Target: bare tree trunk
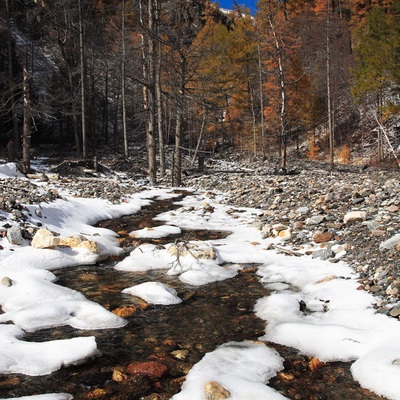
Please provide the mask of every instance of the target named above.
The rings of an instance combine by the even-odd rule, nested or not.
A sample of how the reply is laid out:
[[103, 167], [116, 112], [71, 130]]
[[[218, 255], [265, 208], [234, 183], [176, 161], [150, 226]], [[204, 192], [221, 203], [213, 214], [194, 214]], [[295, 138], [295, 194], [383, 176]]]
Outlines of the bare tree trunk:
[[79, 35], [80, 57], [80, 67], [81, 89], [81, 121], [82, 143], [82, 155], [84, 159], [87, 158], [87, 140], [86, 117], [86, 77], [85, 58], [84, 35], [83, 28], [82, 4], [81, 0], [79, 0], [78, 6], [79, 8]]
[[182, 106], [178, 104], [177, 109], [176, 116], [175, 139], [174, 159], [173, 161], [172, 182], [172, 186], [176, 187], [180, 186], [182, 182], [181, 159], [181, 149], [182, 127]]
[[105, 82], [104, 95], [103, 116], [103, 129], [104, 143], [107, 144], [108, 142], [108, 128], [109, 118], [108, 103], [109, 105], [108, 98], [108, 84], [109, 86], [108, 79], [109, 75], [108, 64], [108, 60], [106, 60]]
[[327, 99], [328, 128], [329, 142], [330, 164], [330, 169], [333, 170], [334, 168], [334, 135], [332, 117], [332, 109], [331, 86], [331, 60], [330, 37], [330, 15], [329, 0], [327, 0], [326, 11], [326, 77]]
[[155, 117], [154, 74], [155, 72], [154, 63], [154, 7], [153, 0], [148, 0], [147, 5], [147, 20], [145, 25], [144, 11], [143, 8], [142, 0], [139, 0], [140, 24], [144, 31], [142, 34], [142, 51], [143, 73], [144, 82], [143, 87], [143, 98], [144, 108], [146, 112], [146, 145], [147, 151], [148, 177], [150, 185], [155, 185], [156, 181], [156, 153], [155, 130]]
[[30, 78], [28, 72], [24, 67], [23, 72], [23, 128], [23, 168], [25, 174], [30, 173], [31, 151], [31, 115], [30, 92]]
[[172, 185], [176, 187], [180, 186], [182, 182], [182, 153], [181, 149], [182, 135], [182, 128], [183, 116], [184, 104], [186, 92], [185, 80], [187, 75], [187, 61], [185, 56], [182, 52], [180, 55], [180, 62], [179, 79], [180, 79], [178, 92], [176, 94], [176, 116], [175, 139], [174, 160], [173, 164], [172, 179]]
[[[377, 132], [377, 158], [380, 163], [384, 160], [384, 147], [383, 132], [382, 125], [378, 123]], [[378, 92], [377, 97], [377, 120], [380, 121], [381, 119], [381, 107], [382, 103], [381, 100], [381, 96]]]
[[[160, 173], [160, 177], [164, 177], [166, 168], [165, 163], [164, 133], [163, 125], [164, 127], [163, 115], [162, 102], [161, 79], [162, 55], [161, 43], [159, 41], [157, 50], [155, 72], [155, 93], [156, 101], [157, 123], [159, 146], [159, 157]], [[156, 16], [155, 20], [158, 21], [159, 11], [159, 5], [158, 0], [154, 0]], [[159, 36], [158, 23], [156, 22], [155, 30], [157, 38]]]
[[124, 157], [127, 158], [129, 157], [129, 152], [127, 132], [126, 104], [125, 85], [125, 79], [126, 59], [125, 36], [125, 0], [122, 0], [122, 14], [121, 29], [122, 53], [121, 78], [121, 85], [122, 107], [122, 123], [123, 133], [124, 153]]
[[262, 72], [262, 68], [261, 51], [259, 43], [258, 46], [258, 59], [259, 79], [260, 101], [260, 116], [261, 132], [262, 150], [262, 154], [264, 158], [265, 156], [265, 138], [264, 107], [263, 86]]
[[255, 158], [257, 155], [257, 137], [256, 122], [256, 118], [254, 106], [253, 92], [250, 83], [249, 79], [248, 82], [248, 89], [250, 96], [250, 105], [252, 116], [253, 137], [253, 154]]
[[193, 168], [195, 160], [199, 151], [203, 137], [204, 133], [206, 120], [207, 114], [206, 108], [203, 104], [203, 115], [202, 122], [199, 135], [196, 146], [190, 166]]
[[13, 144], [14, 148], [13, 151], [15, 154], [20, 147], [20, 139], [18, 127], [18, 122], [16, 110], [15, 91], [14, 83], [13, 62], [12, 36], [11, 31], [11, 21], [10, 0], [5, 0], [6, 6], [6, 18], [7, 22], [8, 42], [8, 75], [10, 94], [11, 114], [13, 130]]
[[282, 170], [286, 168], [287, 160], [287, 127], [286, 94], [286, 88], [285, 73], [283, 63], [283, 56], [281, 47], [273, 22], [270, 16], [269, 23], [273, 36], [274, 40], [275, 48], [277, 52], [278, 72], [279, 83], [280, 89], [280, 120], [281, 124], [280, 139], [280, 146], [281, 166]]

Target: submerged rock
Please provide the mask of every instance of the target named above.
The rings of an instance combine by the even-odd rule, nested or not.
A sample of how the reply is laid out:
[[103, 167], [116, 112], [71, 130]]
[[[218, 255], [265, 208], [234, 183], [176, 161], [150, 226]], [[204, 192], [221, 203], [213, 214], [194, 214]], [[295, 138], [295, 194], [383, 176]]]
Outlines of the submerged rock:
[[142, 362], [138, 361], [129, 364], [127, 368], [127, 374], [134, 376], [139, 375], [143, 375], [153, 379], [160, 379], [168, 373], [168, 367], [164, 364], [160, 362], [152, 361], [146, 361]]
[[231, 393], [225, 388], [217, 382], [213, 381], [211, 381], [206, 384], [204, 388], [205, 398], [205, 400], [223, 400], [228, 399], [231, 397]]

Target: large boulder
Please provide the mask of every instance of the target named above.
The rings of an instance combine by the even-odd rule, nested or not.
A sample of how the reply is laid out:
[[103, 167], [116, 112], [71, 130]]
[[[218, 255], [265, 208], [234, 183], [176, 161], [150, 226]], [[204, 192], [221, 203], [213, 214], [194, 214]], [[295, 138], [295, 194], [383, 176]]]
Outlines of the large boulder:
[[31, 246], [39, 249], [54, 248], [57, 246], [63, 247], [78, 248], [85, 248], [95, 254], [99, 254], [100, 250], [99, 245], [94, 241], [89, 240], [82, 235], [63, 237], [58, 237], [53, 233], [46, 229], [42, 228], [37, 231], [33, 238], [31, 242]]
[[56, 236], [50, 231], [46, 229], [42, 228], [41, 227], [35, 234], [31, 242], [32, 247], [40, 249], [53, 248], [57, 246], [59, 242], [59, 238]]

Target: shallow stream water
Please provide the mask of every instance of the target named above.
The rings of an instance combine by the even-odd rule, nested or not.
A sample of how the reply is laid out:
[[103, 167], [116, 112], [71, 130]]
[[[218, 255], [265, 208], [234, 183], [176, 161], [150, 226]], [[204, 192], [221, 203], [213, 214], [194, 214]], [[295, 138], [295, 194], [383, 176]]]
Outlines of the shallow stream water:
[[[132, 312], [125, 317], [129, 323], [124, 328], [108, 330], [82, 331], [69, 327], [59, 327], [28, 334], [24, 339], [28, 341], [41, 341], [95, 335], [101, 356], [77, 366], [70, 366], [43, 377], [31, 377], [18, 374], [0, 376], [0, 398], [8, 398], [55, 392], [64, 392], [72, 394], [75, 400], [86, 399], [116, 399], [120, 400], [149, 399], [168, 399], [179, 390], [185, 376], [192, 366], [202, 358], [206, 352], [214, 350], [218, 345], [231, 341], [255, 340], [264, 334], [265, 323], [254, 315], [253, 308], [256, 300], [269, 294], [255, 276], [257, 265], [245, 265], [236, 278], [199, 287], [193, 287], [183, 284], [177, 277], [165, 275], [165, 271], [149, 272], [122, 272], [114, 269], [115, 261], [110, 260], [96, 265], [82, 266], [54, 271], [58, 278], [57, 283], [82, 292], [86, 297], [112, 311], [119, 309]], [[290, 399], [369, 399], [374, 400], [380, 398], [362, 389], [351, 379], [348, 363], [337, 363], [321, 366], [315, 371], [310, 371], [310, 359], [289, 348], [273, 345], [285, 358], [286, 370], [271, 381], [272, 386]], [[121, 245], [128, 250], [141, 242], [128, 237], [131, 230], [157, 225], [153, 220], [156, 215], [174, 207], [171, 200], [158, 200], [137, 214], [110, 221], [101, 221], [100, 226], [112, 229], [120, 234]], [[174, 287], [184, 302], [178, 305], [162, 306], [150, 306], [130, 295], [121, 293], [123, 289], [146, 281], [159, 281]], [[115, 371], [124, 372], [129, 362], [157, 360], [168, 366], [169, 372], [163, 379], [152, 380], [142, 376], [115, 379]], [[188, 231], [181, 234], [180, 240], [222, 238], [228, 232]], [[169, 238], [150, 242], [162, 244], [177, 238]]]

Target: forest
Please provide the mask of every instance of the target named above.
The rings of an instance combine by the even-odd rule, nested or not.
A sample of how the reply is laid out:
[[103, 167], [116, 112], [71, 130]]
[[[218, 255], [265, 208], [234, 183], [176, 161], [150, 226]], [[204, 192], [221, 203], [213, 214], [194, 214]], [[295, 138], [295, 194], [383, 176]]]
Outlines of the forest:
[[238, 4], [231, 10], [220, 9], [218, 3], [201, 0], [6, 0], [0, 10], [0, 146], [9, 159], [21, 158], [24, 171], [29, 173], [32, 153], [39, 145], [56, 145], [61, 153], [69, 151], [83, 160], [111, 150], [125, 158], [136, 157], [137, 148], [146, 146], [148, 180], [152, 185], [170, 169], [172, 186], [180, 186], [182, 177], [182, 157], [190, 157], [192, 165], [218, 151], [232, 149], [248, 156], [276, 158], [280, 167], [285, 168], [291, 155], [329, 162], [332, 170], [336, 163], [396, 163], [400, 141], [399, 100], [400, 70], [400, 0], [259, 0], [255, 16]]

